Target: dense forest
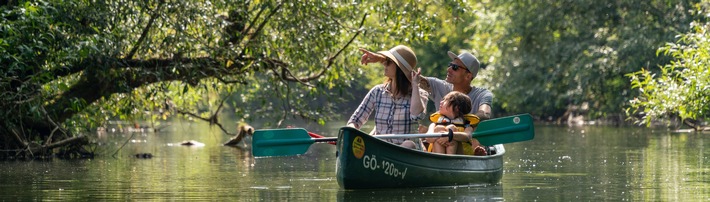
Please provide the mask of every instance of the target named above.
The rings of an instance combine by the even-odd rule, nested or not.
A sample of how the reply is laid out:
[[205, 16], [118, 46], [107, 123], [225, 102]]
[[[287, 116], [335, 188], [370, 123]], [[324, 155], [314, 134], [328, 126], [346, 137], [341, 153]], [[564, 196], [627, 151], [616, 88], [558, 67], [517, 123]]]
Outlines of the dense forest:
[[383, 51], [400, 43], [415, 49], [424, 75], [443, 78], [449, 61], [446, 51], [470, 51], [478, 57], [484, 68], [472, 84], [488, 88], [495, 93], [494, 108], [496, 115], [530, 113], [542, 121], [597, 120], [650, 124], [658, 120], [678, 120], [699, 130], [708, 114], [710, 97], [708, 65], [708, 1], [639, 0], [631, 1], [462, 1], [458, 0], [402, 1], [313, 2], [220, 0], [203, 2], [159, 0], [134, 1], [124, 0], [92, 1], [60, 0], [16, 1], [0, 1], [0, 117], [0, 156], [79, 156], [89, 153], [84, 147], [89, 141], [85, 134], [103, 126], [110, 120], [136, 121], [187, 118], [206, 121], [232, 135], [234, 123], [223, 123], [220, 119], [225, 113], [247, 122], [257, 119], [273, 120], [266, 127], [281, 127], [284, 120], [299, 119], [322, 123], [347, 115], [371, 86], [383, 82], [382, 67], [375, 65], [360, 66], [358, 48]]

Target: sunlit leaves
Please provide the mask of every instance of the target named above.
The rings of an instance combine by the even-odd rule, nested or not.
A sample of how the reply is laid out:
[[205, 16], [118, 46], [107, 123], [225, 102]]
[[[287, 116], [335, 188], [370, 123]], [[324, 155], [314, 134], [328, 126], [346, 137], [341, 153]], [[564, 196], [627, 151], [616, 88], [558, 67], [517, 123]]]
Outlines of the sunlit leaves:
[[693, 23], [693, 28], [691, 32], [682, 35], [678, 43], [669, 43], [657, 52], [672, 56], [675, 60], [669, 64], [660, 66], [661, 74], [653, 74], [649, 71], [643, 70], [628, 74], [633, 88], [638, 89], [640, 93], [639, 97], [630, 101], [631, 106], [627, 110], [628, 115], [640, 116], [639, 123], [648, 125], [659, 119], [677, 116], [684, 120], [687, 119], [696, 120], [710, 117], [710, 80], [710, 74], [708, 70], [710, 66], [710, 41], [707, 40], [710, 36], [710, 23]]

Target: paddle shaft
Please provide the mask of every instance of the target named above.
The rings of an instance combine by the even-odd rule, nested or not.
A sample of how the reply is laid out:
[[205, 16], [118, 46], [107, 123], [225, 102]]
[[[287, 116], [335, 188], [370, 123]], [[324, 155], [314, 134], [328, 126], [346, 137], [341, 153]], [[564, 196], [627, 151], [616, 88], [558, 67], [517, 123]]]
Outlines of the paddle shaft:
[[[297, 139], [279, 139], [263, 140], [258, 142], [259, 146], [267, 146], [282, 145], [301, 144], [305, 144], [327, 142], [335, 142], [339, 139], [336, 137], [325, 137], [321, 138]], [[439, 137], [450, 137], [449, 133], [434, 133], [432, 134], [396, 134], [376, 135], [374, 136], [380, 139], [391, 139], [412, 138], [416, 138]]]

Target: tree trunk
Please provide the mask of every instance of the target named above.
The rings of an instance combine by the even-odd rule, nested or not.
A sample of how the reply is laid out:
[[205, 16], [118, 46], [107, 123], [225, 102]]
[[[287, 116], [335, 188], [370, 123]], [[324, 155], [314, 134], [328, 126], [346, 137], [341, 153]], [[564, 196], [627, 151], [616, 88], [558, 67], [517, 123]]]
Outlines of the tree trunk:
[[710, 131], [710, 126], [708, 126], [702, 125], [702, 121], [695, 120], [691, 119], [686, 119], [684, 120], [683, 121], [684, 125], [688, 126], [692, 128], [696, 131]]

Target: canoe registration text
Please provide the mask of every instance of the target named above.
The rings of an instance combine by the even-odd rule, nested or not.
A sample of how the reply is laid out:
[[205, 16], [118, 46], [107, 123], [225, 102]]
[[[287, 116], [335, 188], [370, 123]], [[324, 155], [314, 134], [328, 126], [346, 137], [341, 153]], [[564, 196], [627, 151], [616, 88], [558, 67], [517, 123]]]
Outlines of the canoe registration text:
[[366, 169], [370, 169], [374, 171], [381, 170], [382, 170], [385, 175], [387, 175], [398, 178], [404, 179], [408, 168], [405, 167], [404, 169], [395, 165], [394, 163], [384, 160], [379, 161], [377, 160], [375, 155], [370, 156], [368, 155], [364, 155], [363, 161], [363, 165]]

